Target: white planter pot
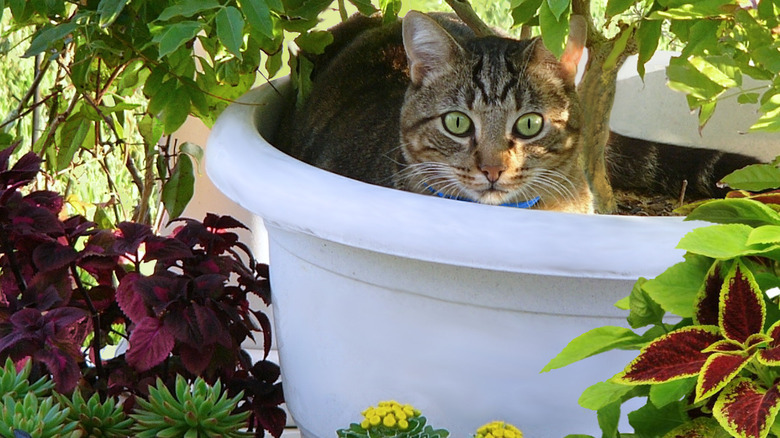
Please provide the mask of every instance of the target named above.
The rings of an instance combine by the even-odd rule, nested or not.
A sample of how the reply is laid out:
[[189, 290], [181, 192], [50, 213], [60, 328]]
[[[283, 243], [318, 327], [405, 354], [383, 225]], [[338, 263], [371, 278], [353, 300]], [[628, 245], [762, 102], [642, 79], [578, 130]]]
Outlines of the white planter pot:
[[[625, 325], [625, 313], [612, 305], [629, 293], [637, 276], [653, 277], [682, 258], [682, 252], [673, 249], [683, 235], [697, 225], [674, 218], [648, 218], [568, 214], [479, 205], [402, 192], [350, 180], [307, 165], [281, 153], [262, 138], [274, 129], [283, 97], [268, 84], [253, 91], [225, 111], [213, 128], [207, 150], [207, 172], [220, 190], [246, 208], [263, 217], [269, 234], [274, 316], [286, 401], [297, 424], [306, 437], [331, 438], [337, 429], [359, 420], [362, 409], [381, 400], [393, 399], [414, 405], [425, 413], [432, 425], [449, 429], [454, 437], [469, 437], [479, 425], [498, 418], [517, 425], [530, 437], [562, 437], [569, 433], [599, 433], [595, 413], [579, 407], [576, 401], [584, 388], [619, 371], [635, 353], [601, 355], [563, 369], [540, 375], [541, 368], [575, 336], [600, 325]], [[284, 93], [288, 83], [276, 81], [275, 86]]]

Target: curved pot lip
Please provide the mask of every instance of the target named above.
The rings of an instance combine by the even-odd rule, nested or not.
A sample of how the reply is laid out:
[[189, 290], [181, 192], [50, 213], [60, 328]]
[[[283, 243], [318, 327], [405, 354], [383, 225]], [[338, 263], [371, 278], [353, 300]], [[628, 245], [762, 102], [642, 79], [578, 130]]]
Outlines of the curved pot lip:
[[523, 273], [615, 279], [632, 279], [655, 276], [682, 259], [683, 251], [674, 249], [683, 235], [702, 223], [683, 221], [679, 218], [657, 218], [575, 214], [482, 205], [443, 199], [375, 186], [346, 178], [303, 163], [277, 150], [259, 134], [276, 126], [284, 96], [289, 93], [289, 77], [255, 88], [226, 109], [213, 126], [206, 148], [206, 172], [219, 190], [248, 210], [262, 217], [267, 225], [298, 232], [341, 244], [417, 260], [468, 267]]

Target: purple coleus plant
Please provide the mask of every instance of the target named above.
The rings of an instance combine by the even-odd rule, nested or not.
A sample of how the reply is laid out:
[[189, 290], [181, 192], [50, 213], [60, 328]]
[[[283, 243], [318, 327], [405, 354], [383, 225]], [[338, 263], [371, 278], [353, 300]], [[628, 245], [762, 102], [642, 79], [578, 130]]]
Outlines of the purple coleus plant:
[[[780, 408], [780, 386], [771, 373], [765, 372], [764, 367], [780, 366], [780, 321], [765, 329], [766, 308], [764, 298], [750, 270], [737, 260], [723, 279], [718, 264], [714, 265], [695, 304], [694, 325], [681, 328], [659, 337], [644, 347], [637, 358], [612, 380], [625, 385], [659, 384], [696, 376], [694, 405], [715, 397], [712, 414], [723, 428], [734, 436], [745, 437], [763, 437], [767, 435]], [[757, 379], [744, 377], [743, 373], [755, 375]]]
[[[248, 297], [253, 294], [269, 305], [270, 291], [267, 265], [258, 263], [233, 230], [246, 227], [229, 216], [207, 215], [203, 222], [179, 218], [180, 225], [170, 237], [157, 236], [148, 225], [125, 222], [112, 229], [102, 229], [79, 215], [62, 220], [64, 203], [60, 194], [48, 191], [21, 192], [39, 173], [42, 160], [31, 152], [23, 156], [11, 167], [9, 163], [13, 148], [0, 151], [0, 360], [9, 357], [18, 362], [32, 360], [36, 374], [51, 374], [58, 391], [66, 394], [78, 387], [86, 393], [97, 392], [104, 396], [123, 395], [129, 411], [136, 396], [144, 396], [158, 377], [172, 388], [178, 374], [190, 379], [200, 376], [211, 382], [220, 379], [233, 395], [243, 392], [239, 410], [248, 411], [257, 437], [267, 430], [280, 437], [286, 421], [278, 366], [266, 360], [271, 344], [271, 326], [265, 313], [250, 308]], [[256, 363], [240, 345], [260, 333], [265, 357]], [[103, 349], [120, 336], [129, 344], [126, 353], [105, 358]]]

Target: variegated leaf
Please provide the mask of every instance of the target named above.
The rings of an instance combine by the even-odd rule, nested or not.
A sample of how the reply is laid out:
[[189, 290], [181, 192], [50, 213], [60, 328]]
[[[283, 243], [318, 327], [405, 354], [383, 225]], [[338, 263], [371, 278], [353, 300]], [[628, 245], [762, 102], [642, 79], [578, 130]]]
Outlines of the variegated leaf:
[[750, 438], [763, 438], [767, 436], [780, 408], [780, 393], [776, 385], [767, 390], [749, 379], [741, 377], [733, 380], [720, 394], [713, 408], [713, 416], [717, 419], [721, 426], [735, 437]]
[[753, 355], [726, 353], [714, 353], [708, 357], [700, 372], [696, 387], [696, 403], [712, 396], [726, 386], [729, 382], [733, 380], [749, 361]]
[[697, 375], [708, 358], [709, 353], [702, 352], [713, 344], [722, 340], [717, 326], [690, 326], [669, 333], [656, 339], [641, 350], [639, 356], [628, 365], [625, 370], [613, 379], [617, 382], [632, 385], [654, 383], [660, 383], [691, 376]]
[[725, 338], [745, 343], [750, 336], [757, 333], [762, 333], [766, 312], [765, 306], [761, 292], [752, 274], [741, 262], [737, 262], [731, 269], [724, 282], [719, 305], [719, 325]]
[[769, 328], [768, 332], [768, 336], [772, 338], [766, 349], [760, 350], [757, 357], [762, 364], [770, 366], [780, 366], [780, 320]]
[[696, 299], [694, 321], [698, 325], [718, 325], [719, 309], [720, 296], [723, 280], [719, 263], [715, 263], [706, 278], [703, 287]]
[[730, 438], [730, 436], [715, 420], [710, 417], [699, 417], [690, 422], [688, 422], [677, 427], [662, 437], [664, 438]]

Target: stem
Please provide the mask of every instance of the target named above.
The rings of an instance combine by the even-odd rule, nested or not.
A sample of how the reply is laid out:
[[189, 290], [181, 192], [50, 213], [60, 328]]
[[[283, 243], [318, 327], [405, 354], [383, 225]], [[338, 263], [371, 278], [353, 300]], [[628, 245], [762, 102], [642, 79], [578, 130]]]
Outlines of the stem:
[[[82, 296], [92, 316], [93, 332], [92, 347], [95, 358], [94, 362], [98, 381], [103, 382], [106, 378], [102, 364], [102, 359], [100, 355], [101, 343], [100, 332], [101, 326], [100, 315], [97, 311], [88, 294], [78, 273], [77, 268], [75, 263], [70, 263], [70, 269], [78, 290]], [[101, 399], [105, 399], [105, 391], [101, 388], [97, 388]]]
[[345, 1], [343, 0], [338, 0], [338, 3], [339, 11], [342, 22], [347, 21], [349, 17], [348, 16], [346, 9]]
[[463, 22], [473, 31], [477, 37], [481, 37], [495, 35], [495, 33], [476, 13], [468, 0], [446, 0], [446, 2]]

